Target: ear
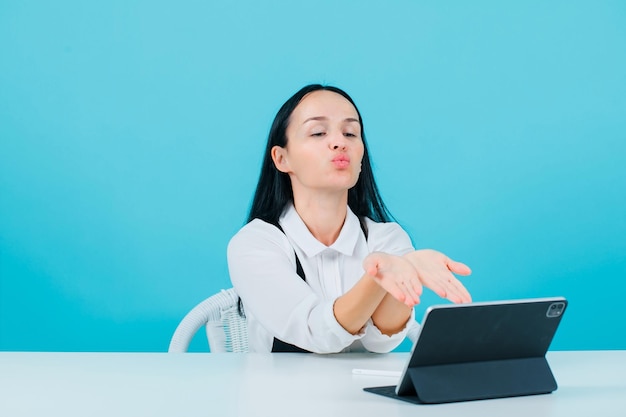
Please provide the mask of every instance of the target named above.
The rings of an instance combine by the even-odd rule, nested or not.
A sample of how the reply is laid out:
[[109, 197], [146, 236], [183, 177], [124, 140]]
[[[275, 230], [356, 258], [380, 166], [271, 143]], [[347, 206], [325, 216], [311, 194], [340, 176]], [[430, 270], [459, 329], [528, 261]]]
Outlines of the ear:
[[271, 150], [271, 156], [275, 166], [280, 172], [287, 173], [290, 171], [288, 162], [286, 156], [286, 152], [285, 148], [278, 146], [274, 146]]

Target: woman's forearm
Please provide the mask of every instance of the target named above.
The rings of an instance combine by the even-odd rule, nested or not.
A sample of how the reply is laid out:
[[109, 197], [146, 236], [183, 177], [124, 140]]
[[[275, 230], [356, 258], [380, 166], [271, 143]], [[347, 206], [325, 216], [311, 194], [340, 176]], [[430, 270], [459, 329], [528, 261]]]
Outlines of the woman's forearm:
[[380, 332], [389, 336], [400, 332], [405, 327], [407, 322], [411, 318], [412, 309], [403, 303], [400, 302], [389, 294], [386, 294], [377, 308], [372, 315], [372, 320], [374, 324], [380, 331]]
[[381, 286], [377, 284], [371, 276], [364, 275], [355, 286], [335, 301], [333, 309], [336, 320], [345, 330], [352, 334], [358, 334], [377, 309], [387, 293]]

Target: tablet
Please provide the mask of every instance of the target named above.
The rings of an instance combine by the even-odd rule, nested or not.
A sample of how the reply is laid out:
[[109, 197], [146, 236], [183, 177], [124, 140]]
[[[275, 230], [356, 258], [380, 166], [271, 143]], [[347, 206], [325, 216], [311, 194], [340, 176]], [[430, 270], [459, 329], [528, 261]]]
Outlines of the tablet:
[[414, 403], [442, 403], [550, 393], [557, 389], [557, 384], [545, 357], [567, 306], [567, 301], [564, 297], [543, 298], [430, 306], [425, 313], [420, 330], [397, 386], [374, 387], [364, 388], [366, 391]]

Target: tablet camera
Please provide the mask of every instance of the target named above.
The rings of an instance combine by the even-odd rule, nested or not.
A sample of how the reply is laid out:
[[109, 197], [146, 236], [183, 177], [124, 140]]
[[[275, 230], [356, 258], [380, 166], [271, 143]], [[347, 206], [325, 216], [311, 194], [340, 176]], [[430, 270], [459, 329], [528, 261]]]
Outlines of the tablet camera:
[[561, 316], [563, 312], [565, 307], [565, 303], [561, 302], [555, 302], [550, 305], [546, 313], [547, 317], [557, 317]]

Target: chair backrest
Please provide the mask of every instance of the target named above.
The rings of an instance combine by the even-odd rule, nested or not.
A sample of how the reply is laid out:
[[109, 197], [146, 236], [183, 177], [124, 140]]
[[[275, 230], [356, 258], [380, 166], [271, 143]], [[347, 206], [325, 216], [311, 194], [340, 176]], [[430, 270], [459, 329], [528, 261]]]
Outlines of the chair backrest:
[[184, 317], [175, 330], [169, 345], [168, 352], [173, 353], [180, 353], [187, 352], [191, 341], [201, 327], [205, 326], [210, 352], [248, 352], [248, 344], [247, 323], [245, 317], [240, 314], [238, 308], [239, 298], [232, 287], [213, 295], [198, 304]]

